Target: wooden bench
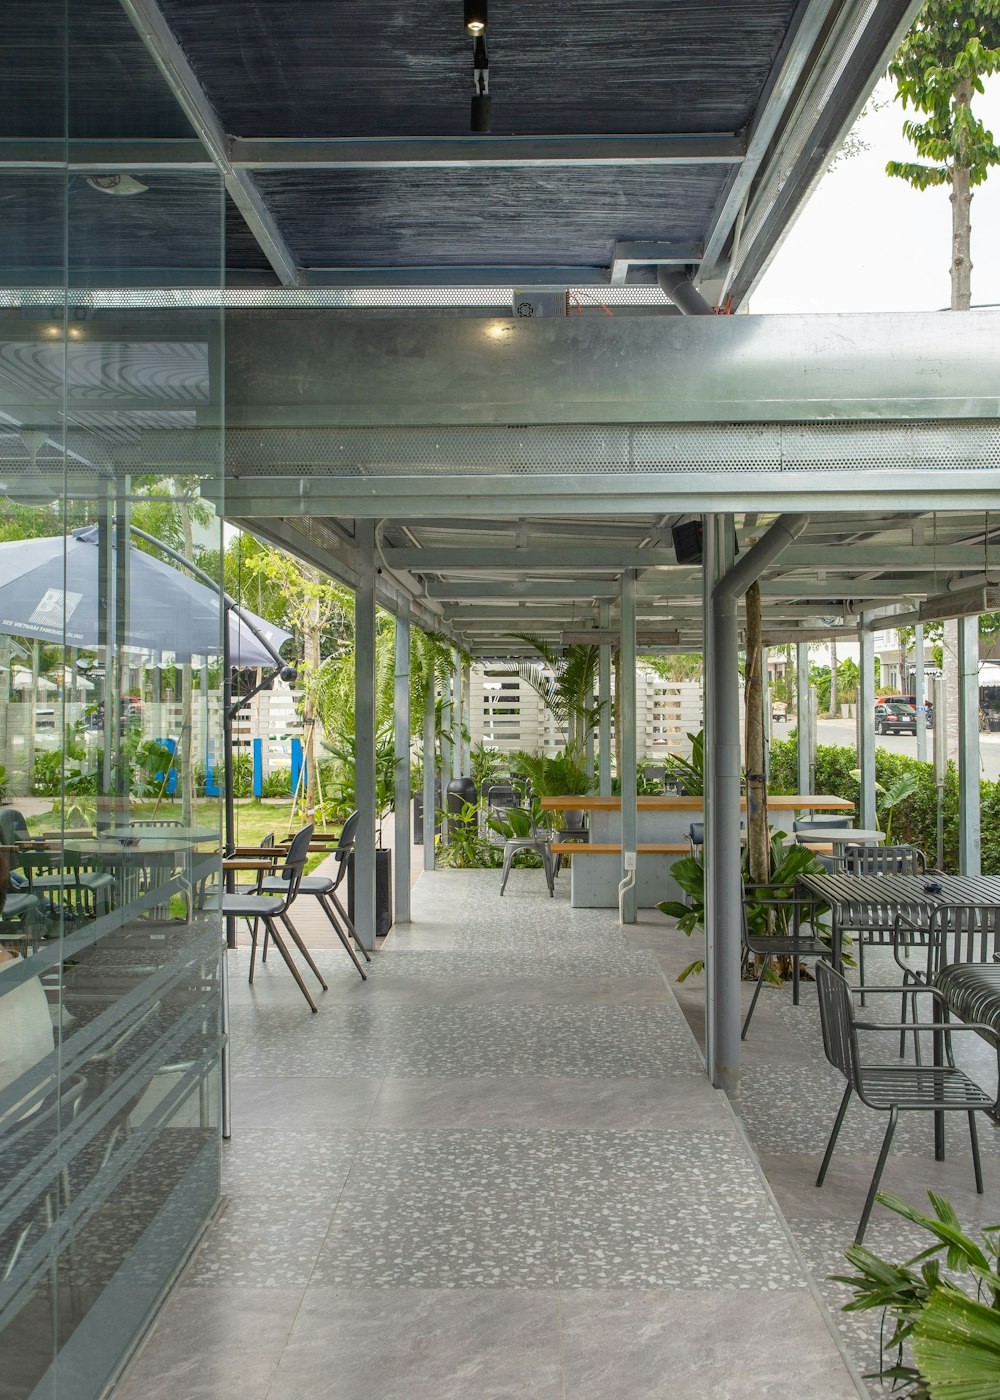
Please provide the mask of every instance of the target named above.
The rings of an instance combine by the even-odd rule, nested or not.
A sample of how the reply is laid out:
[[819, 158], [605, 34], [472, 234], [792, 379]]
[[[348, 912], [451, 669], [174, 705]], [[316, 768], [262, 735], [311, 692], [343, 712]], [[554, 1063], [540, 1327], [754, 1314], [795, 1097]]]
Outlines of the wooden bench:
[[[602, 854], [607, 855], [622, 853], [622, 845], [617, 843], [593, 842], [595, 843], [553, 842], [551, 849], [555, 854], [567, 856]], [[687, 842], [675, 842], [637, 843], [637, 854], [689, 854], [689, 846]]]

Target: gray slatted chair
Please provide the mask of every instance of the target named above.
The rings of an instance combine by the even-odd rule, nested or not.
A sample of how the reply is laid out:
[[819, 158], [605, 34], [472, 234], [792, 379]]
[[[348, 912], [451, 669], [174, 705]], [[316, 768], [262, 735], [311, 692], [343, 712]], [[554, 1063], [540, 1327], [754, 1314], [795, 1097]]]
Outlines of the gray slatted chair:
[[[832, 829], [837, 830], [850, 829], [853, 824], [853, 818], [849, 816], [830, 816], [829, 818], [819, 817], [797, 819], [793, 820], [792, 827], [793, 834], [797, 835], [801, 833], [807, 836], [810, 830]], [[835, 868], [834, 856], [814, 853], [815, 857], [825, 870], [832, 872]]]
[[[846, 1078], [846, 1086], [815, 1184], [822, 1187], [852, 1094], [856, 1093], [864, 1104], [878, 1111], [888, 1112], [889, 1120], [855, 1238], [856, 1243], [862, 1243], [901, 1111], [954, 1111], [967, 1113], [977, 1193], [984, 1191], [975, 1115], [976, 1109], [996, 1113], [998, 1101], [953, 1064], [935, 1066], [863, 1064], [857, 1031], [898, 1033], [899, 1023], [863, 1022], [856, 1017], [851, 997], [862, 989], [850, 987], [842, 975], [824, 962], [815, 968], [824, 1048], [828, 1062]], [[959, 1024], [948, 1022], [945, 999], [935, 988], [922, 988], [922, 994], [934, 997], [936, 1021], [909, 1026], [916, 1031], [951, 1032], [971, 1030], [990, 1039], [997, 1051], [1000, 1069], [1000, 1040], [990, 1027], [977, 1023]], [[899, 986], [868, 986], [866, 993], [899, 995]]]
[[[880, 846], [848, 845], [843, 852], [843, 873], [868, 876], [887, 874], [922, 875], [928, 870], [925, 854], [916, 847], [908, 845]], [[855, 930], [858, 961], [859, 982], [864, 985], [864, 950], [866, 946], [895, 946], [895, 917], [882, 928], [869, 927]]]
[[263, 924], [267, 935], [274, 943], [314, 1014], [318, 1009], [281, 935], [278, 925], [280, 921], [324, 990], [328, 987], [287, 913], [296, 898], [308, 854], [313, 828], [311, 823], [295, 835], [284, 858], [283, 873], [286, 878], [283, 893], [274, 895], [241, 892], [237, 893], [222, 892], [206, 900], [206, 907], [221, 912], [223, 916], [246, 919], [250, 925], [252, 943], [249, 982], [253, 983], [258, 924]]
[[[348, 817], [333, 855], [338, 862], [337, 878], [318, 875], [303, 875], [299, 881], [298, 896], [314, 896], [363, 980], [367, 980], [367, 975], [352, 946], [348, 932], [355, 938], [367, 961], [371, 961], [370, 955], [358, 939], [354, 926], [336, 898], [336, 890], [347, 870], [347, 856], [354, 846], [360, 813], [356, 811]], [[259, 892], [265, 895], [285, 893], [287, 882], [284, 873], [264, 874], [259, 885]], [[267, 935], [265, 941], [262, 959], [266, 958]]]
[[816, 899], [789, 885], [754, 884], [744, 884], [742, 907], [742, 931], [745, 966], [753, 956], [761, 959], [760, 971], [750, 1005], [741, 1030], [741, 1039], [745, 1039], [772, 958], [779, 956], [791, 957], [793, 970], [793, 1004], [799, 1005], [800, 963], [801, 957], [833, 958], [832, 946], [816, 932], [816, 926], [825, 907]]
[[[988, 965], [1000, 952], [1000, 906], [989, 904], [948, 904], [935, 908], [926, 927], [920, 927], [901, 915], [896, 918], [894, 956], [904, 975], [904, 985], [901, 1021], [905, 1023], [908, 999], [916, 1020], [916, 993], [919, 988], [949, 986], [954, 974], [948, 975], [952, 965]], [[904, 958], [906, 953], [916, 947], [927, 950], [923, 969]], [[915, 1051], [918, 1062], [920, 1058], [919, 1037], [914, 1033]], [[905, 1030], [900, 1034], [900, 1052], [902, 1056]]]

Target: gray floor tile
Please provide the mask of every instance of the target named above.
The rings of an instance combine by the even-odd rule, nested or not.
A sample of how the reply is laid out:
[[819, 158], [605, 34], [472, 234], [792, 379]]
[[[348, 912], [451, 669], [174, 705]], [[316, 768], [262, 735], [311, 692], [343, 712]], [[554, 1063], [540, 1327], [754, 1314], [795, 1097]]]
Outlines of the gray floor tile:
[[586, 1290], [563, 1293], [566, 1400], [752, 1400], [856, 1400], [857, 1393], [812, 1296], [801, 1290], [752, 1296], [710, 1291], [649, 1291], [632, 1293]]
[[332, 1220], [335, 1201], [298, 1200], [288, 1196], [270, 1197], [260, 1193], [234, 1199], [222, 1217], [208, 1232], [184, 1279], [191, 1289], [222, 1285], [269, 1289], [307, 1285]]
[[[297, 1076], [264, 1075], [242, 1078], [235, 1064], [232, 1091], [233, 1121], [233, 1142], [237, 1141], [244, 1130], [259, 1128], [327, 1129], [342, 1130], [364, 1127], [382, 1087], [382, 1077], [337, 1075]], [[224, 1144], [224, 1153], [229, 1151], [231, 1144]]]
[[557, 1297], [553, 1291], [509, 1291], [341, 1288], [314, 1285], [309, 1288], [267, 1400], [430, 1400], [562, 1400]]
[[118, 1400], [228, 1400], [237, 1395], [243, 1400], [264, 1400], [303, 1297], [303, 1288], [282, 1289], [215, 1286], [209, 1289], [182, 1287], [171, 1296], [155, 1330], [144, 1347], [118, 1394]]

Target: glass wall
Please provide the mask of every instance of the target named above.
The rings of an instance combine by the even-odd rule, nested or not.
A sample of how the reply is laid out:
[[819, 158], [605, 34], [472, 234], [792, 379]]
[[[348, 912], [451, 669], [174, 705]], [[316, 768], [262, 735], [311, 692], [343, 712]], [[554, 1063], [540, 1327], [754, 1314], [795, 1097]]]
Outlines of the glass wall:
[[[221, 287], [224, 196], [219, 175], [197, 160], [166, 165], [159, 156], [180, 140], [190, 157], [192, 133], [116, 0], [6, 0], [0, 11], [0, 773], [0, 1384], [4, 1399], [97, 1397], [114, 1378], [217, 1206], [219, 1194], [222, 935], [219, 917], [206, 909], [206, 892], [217, 884], [221, 799], [214, 778], [221, 765], [221, 522], [204, 498], [221, 499]], [[207, 579], [184, 570], [173, 555], [199, 562]], [[139, 142], [149, 164], [134, 163]]]

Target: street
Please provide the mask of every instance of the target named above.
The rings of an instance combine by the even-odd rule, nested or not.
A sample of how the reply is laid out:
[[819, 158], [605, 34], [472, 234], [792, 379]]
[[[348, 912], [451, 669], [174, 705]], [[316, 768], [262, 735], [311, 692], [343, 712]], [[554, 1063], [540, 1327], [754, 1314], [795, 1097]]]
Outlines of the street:
[[[817, 723], [817, 741], [819, 745], [855, 745], [856, 731], [854, 720], [820, 718]], [[993, 780], [1000, 778], [1000, 733], [982, 733], [980, 739], [981, 777]], [[876, 735], [876, 746], [917, 757], [917, 741], [915, 735]], [[771, 727], [774, 739], [786, 739], [794, 725], [794, 716], [792, 722], [776, 723]], [[928, 735], [927, 758], [933, 760], [934, 731], [930, 731]]]

